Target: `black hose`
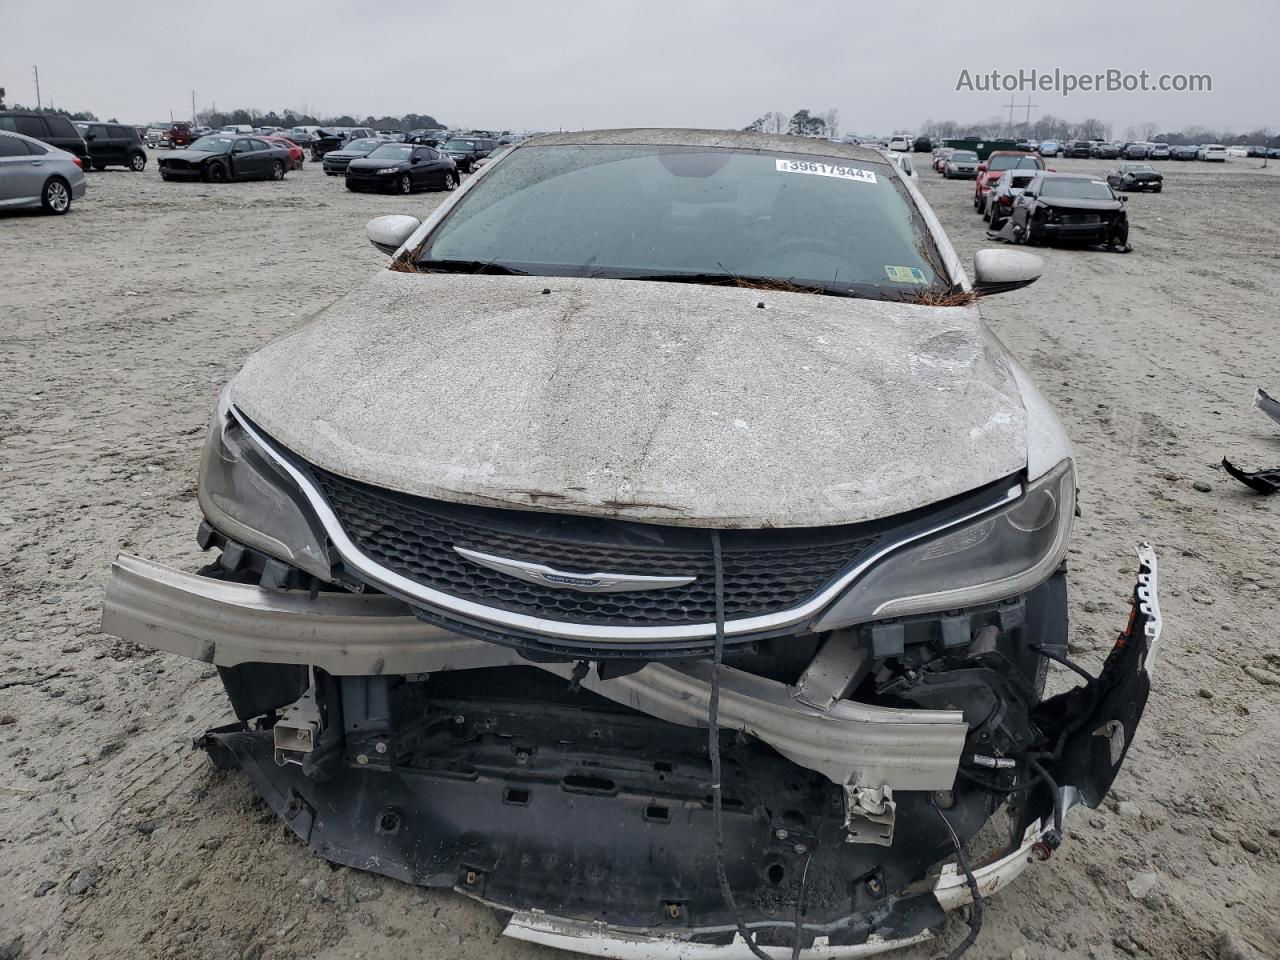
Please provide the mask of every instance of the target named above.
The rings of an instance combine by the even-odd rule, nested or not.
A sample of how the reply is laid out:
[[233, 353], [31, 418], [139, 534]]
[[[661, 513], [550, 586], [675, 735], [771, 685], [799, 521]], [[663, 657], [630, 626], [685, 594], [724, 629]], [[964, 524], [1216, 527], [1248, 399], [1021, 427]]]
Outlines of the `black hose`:
[[928, 801], [945, 825], [954, 847], [958, 863], [964, 874], [971, 894], [972, 904], [968, 933], [963, 941], [959, 944], [947, 955], [946, 960], [959, 960], [977, 940], [983, 925], [983, 901], [979, 886], [955, 829], [935, 801], [932, 793]]
[[[718, 718], [721, 668], [723, 659], [725, 621], [722, 553], [719, 530], [711, 530], [711, 537], [714, 573], [716, 625], [708, 710], [708, 748], [710, 757], [715, 849], [715, 866], [718, 883], [725, 903], [733, 917], [738, 933], [757, 960], [773, 960], [756, 942], [742, 920], [727, 875], [724, 858], [724, 839], [722, 813], [721, 763]], [[796, 935], [798, 943], [800, 933], [798, 926]]]

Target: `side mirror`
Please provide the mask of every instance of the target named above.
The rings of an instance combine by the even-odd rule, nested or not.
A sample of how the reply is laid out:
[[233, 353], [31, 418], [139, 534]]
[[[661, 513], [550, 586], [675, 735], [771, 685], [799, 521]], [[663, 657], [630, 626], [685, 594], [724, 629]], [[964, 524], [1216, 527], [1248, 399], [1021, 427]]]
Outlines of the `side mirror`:
[[1037, 256], [1019, 251], [994, 248], [978, 250], [974, 257], [975, 277], [974, 290], [980, 295], [989, 295], [1006, 292], [1027, 286], [1039, 279], [1043, 270], [1043, 261]]
[[415, 217], [404, 215], [389, 215], [374, 218], [367, 222], [366, 230], [369, 241], [381, 252], [392, 256], [409, 238], [420, 225], [420, 221]]
[[1129, 197], [1127, 195], [1123, 195], [1119, 197], [1119, 198], [1122, 203], [1126, 203], [1129, 201]]

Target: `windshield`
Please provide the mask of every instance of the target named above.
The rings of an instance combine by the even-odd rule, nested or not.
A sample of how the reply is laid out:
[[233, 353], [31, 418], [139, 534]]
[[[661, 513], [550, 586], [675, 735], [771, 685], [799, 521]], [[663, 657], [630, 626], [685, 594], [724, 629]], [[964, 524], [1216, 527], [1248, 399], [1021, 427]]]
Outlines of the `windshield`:
[[409, 158], [414, 148], [411, 145], [387, 143], [380, 146], [369, 154], [369, 159], [386, 160], [401, 162]]
[[768, 154], [724, 149], [615, 145], [525, 147], [512, 152], [459, 201], [421, 250], [419, 265], [426, 268], [504, 271], [551, 275], [658, 279], [753, 285], [765, 280], [828, 293], [900, 299], [949, 287], [937, 250], [892, 169], [883, 162]]
[[1028, 156], [999, 156], [989, 159], [989, 169], [993, 171], [1000, 171], [1014, 169], [1043, 169], [1043, 163], [1038, 157]]
[[1041, 196], [1074, 199], [1107, 200], [1114, 199], [1110, 189], [1104, 181], [1080, 178], [1051, 178], [1044, 181], [1041, 190]]
[[342, 148], [343, 152], [360, 153], [367, 154], [383, 144], [384, 141], [373, 139], [358, 139], [350, 142]]
[[475, 148], [475, 141], [463, 139], [451, 139], [444, 144], [444, 150], [468, 151]]
[[976, 153], [972, 151], [960, 150], [955, 150], [951, 156], [952, 160], [968, 162], [975, 162], [978, 158]]
[[194, 151], [200, 151], [217, 154], [229, 153], [235, 141], [233, 137], [217, 136], [207, 136], [197, 139], [189, 148]]

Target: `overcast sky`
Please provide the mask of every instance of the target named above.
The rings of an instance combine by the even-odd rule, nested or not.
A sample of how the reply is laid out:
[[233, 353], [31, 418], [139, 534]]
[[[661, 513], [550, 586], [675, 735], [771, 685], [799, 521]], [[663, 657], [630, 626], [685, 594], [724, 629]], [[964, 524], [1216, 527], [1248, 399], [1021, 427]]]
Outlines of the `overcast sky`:
[[189, 118], [193, 88], [199, 108], [305, 109], [323, 115], [428, 113], [453, 126], [526, 130], [643, 125], [741, 127], [765, 111], [839, 109], [842, 132], [873, 134], [914, 128], [927, 117], [969, 121], [1007, 114], [1008, 93], [956, 92], [961, 71], [1061, 70], [1079, 74], [1115, 70], [1212, 75], [1211, 93], [1033, 93], [1033, 116], [1048, 112], [1074, 120], [1094, 115], [1116, 127], [1150, 120], [1172, 130], [1196, 123], [1245, 131], [1265, 125], [1280, 131], [1275, 76], [1280, 10], [1278, 0], [1068, 1], [1053, 5], [777, 0], [525, 0], [367, 0], [363, 2], [222, 0], [217, 3], [79, 0], [0, 0], [0, 79], [9, 103], [35, 103], [32, 65], [38, 63], [43, 101], [136, 123]]

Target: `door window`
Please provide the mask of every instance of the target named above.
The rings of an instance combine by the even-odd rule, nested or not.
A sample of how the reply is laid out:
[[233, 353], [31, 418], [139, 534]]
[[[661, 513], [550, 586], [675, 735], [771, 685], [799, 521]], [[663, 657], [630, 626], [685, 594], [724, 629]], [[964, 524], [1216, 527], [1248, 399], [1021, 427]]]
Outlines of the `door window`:
[[38, 138], [42, 138], [49, 135], [42, 118], [36, 117], [16, 117], [16, 132]]
[[4, 136], [0, 136], [0, 157], [16, 157], [20, 156], [24, 157], [28, 155], [25, 142], [16, 138]]

